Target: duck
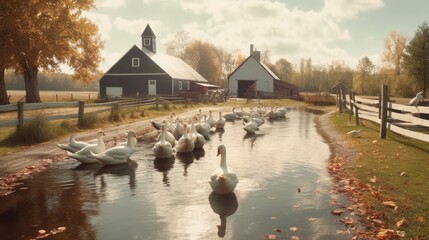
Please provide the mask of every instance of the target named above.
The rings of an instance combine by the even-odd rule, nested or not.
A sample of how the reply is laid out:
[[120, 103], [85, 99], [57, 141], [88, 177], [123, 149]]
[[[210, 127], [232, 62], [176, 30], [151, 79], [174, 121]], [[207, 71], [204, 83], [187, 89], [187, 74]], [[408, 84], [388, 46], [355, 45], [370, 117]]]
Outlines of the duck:
[[190, 136], [188, 134], [187, 128], [187, 124], [184, 124], [184, 131], [182, 136], [178, 141], [176, 145], [176, 149], [178, 153], [188, 153], [193, 151], [194, 147], [194, 142]]
[[81, 141], [77, 141], [75, 138], [76, 134], [71, 134], [69, 138], [69, 142], [65, 144], [57, 143], [57, 146], [61, 149], [74, 153], [78, 151], [87, 146], [95, 144], [99, 141], [96, 139], [91, 140], [87, 142]]
[[215, 125], [216, 129], [223, 129], [225, 125], [225, 120], [222, 116], [222, 112], [219, 112], [219, 118], [215, 121]]
[[165, 125], [162, 125], [161, 128], [161, 137], [159, 141], [154, 145], [153, 150], [154, 154], [157, 159], [166, 159], [171, 158], [173, 154], [173, 150], [172, 146], [165, 138], [167, 130]]
[[422, 91], [418, 93], [417, 93], [415, 97], [412, 99], [410, 101], [408, 105], [412, 106], [416, 106], [417, 107], [419, 103], [423, 100], [423, 91]]
[[211, 187], [214, 192], [218, 194], [227, 194], [231, 193], [235, 190], [236, 186], [239, 181], [236, 174], [231, 168], [228, 168], [226, 161], [226, 146], [222, 144], [217, 147], [217, 156], [221, 155], [220, 167], [214, 170], [211, 175], [209, 181]]
[[67, 156], [75, 159], [82, 163], [96, 163], [98, 162], [96, 158], [94, 158], [91, 154], [91, 152], [98, 153], [105, 151], [106, 148], [103, 140], [102, 137], [105, 133], [101, 130], [97, 132], [97, 144], [91, 144], [87, 146], [76, 152], [73, 152], [67, 151]]
[[197, 132], [194, 123], [193, 119], [191, 122], [190, 134], [191, 138], [194, 142], [194, 150], [197, 149], [202, 149], [206, 141], [204, 137], [204, 136]]
[[135, 150], [134, 143], [135, 134], [134, 131], [130, 130], [127, 135], [127, 144], [118, 144], [118, 145], [103, 152], [99, 153], [95, 153], [91, 152], [91, 155], [97, 159], [101, 164], [107, 165], [111, 165], [127, 163], [128, 160]]

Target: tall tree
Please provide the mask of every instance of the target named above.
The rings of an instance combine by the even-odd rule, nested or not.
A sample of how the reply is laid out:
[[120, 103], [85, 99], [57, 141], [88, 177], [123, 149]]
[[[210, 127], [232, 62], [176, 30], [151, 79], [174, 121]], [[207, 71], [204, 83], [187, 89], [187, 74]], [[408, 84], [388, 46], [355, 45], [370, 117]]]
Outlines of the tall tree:
[[192, 67], [200, 74], [210, 82], [216, 84], [220, 84], [220, 80], [222, 75], [221, 65], [217, 57], [216, 52], [216, 48], [211, 44], [200, 40], [196, 40], [187, 46], [184, 52], [183, 56], [183, 60], [189, 64]]
[[404, 55], [404, 70], [405, 68], [410, 76], [417, 80], [417, 88], [423, 89], [423, 95], [426, 96], [428, 76], [429, 76], [429, 27], [427, 22], [425, 22], [419, 26], [414, 36], [406, 47]]
[[188, 45], [190, 44], [191, 40], [188, 32], [184, 31], [179, 31], [181, 32], [176, 33], [173, 39], [170, 40], [166, 42], [166, 53], [170, 55], [182, 58], [182, 57], [187, 46]]
[[37, 78], [39, 70], [54, 71], [60, 71], [60, 64], [68, 64], [74, 71], [73, 79], [88, 82], [93, 80], [92, 76], [98, 72], [98, 66], [101, 61], [100, 49], [104, 46], [99, 37], [97, 26], [81, 15], [83, 12], [94, 8], [94, 0], [82, 0], [78, 1], [72, 0], [63, 1], [51, 0], [10, 0], [8, 4], [2, 4], [3, 11], [11, 13], [17, 18], [5, 18], [6, 24], [10, 24], [13, 28], [14, 33], [11, 35], [13, 44], [12, 49], [13, 53], [12, 55], [18, 66], [13, 66], [17, 72], [22, 73], [24, 77], [26, 92], [26, 102], [40, 102], [40, 98]]
[[365, 78], [374, 70], [375, 66], [367, 56], [365, 56], [360, 59], [357, 66], [357, 70], [360, 75], [361, 85], [361, 94], [364, 95], [364, 86]]
[[401, 74], [402, 56], [404, 52], [408, 38], [408, 37], [397, 32], [393, 31], [391, 32], [390, 32], [388, 37], [384, 40], [384, 51], [382, 55], [382, 63], [391, 69], [394, 69], [396, 75], [398, 76]]
[[293, 67], [291, 63], [285, 59], [283, 58], [281, 58], [275, 62], [275, 72], [280, 79], [284, 81], [291, 81], [293, 74]]

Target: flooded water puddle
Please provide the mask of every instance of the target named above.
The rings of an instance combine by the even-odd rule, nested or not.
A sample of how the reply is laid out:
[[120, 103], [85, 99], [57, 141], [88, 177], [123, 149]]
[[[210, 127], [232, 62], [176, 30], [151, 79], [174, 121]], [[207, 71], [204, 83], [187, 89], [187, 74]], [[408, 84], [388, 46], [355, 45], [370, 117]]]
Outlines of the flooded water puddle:
[[[314, 114], [304, 110], [290, 110], [284, 120], [265, 123], [254, 136], [246, 136], [241, 121], [227, 122], [223, 132], [213, 132], [203, 151], [179, 155], [169, 160], [155, 160], [152, 149], [155, 142], [146, 141], [138, 143], [137, 151], [130, 157], [136, 162], [136, 166], [122, 165], [102, 167], [98, 165], [81, 165], [72, 159], [57, 163], [41, 174], [25, 182], [22, 189], [11, 195], [0, 198], [0, 231], [3, 239], [28, 239], [40, 236], [39, 230], [44, 230], [48, 233], [52, 230], [59, 232], [49, 236], [59, 239], [217, 239], [263, 239], [269, 235], [278, 239], [289, 239], [294, 236], [304, 239], [350, 239], [350, 235], [341, 220], [349, 215], [347, 210], [339, 217], [329, 212], [348, 204], [343, 197], [330, 193], [332, 181], [327, 171], [326, 163], [330, 155], [329, 148], [315, 129]], [[216, 155], [218, 144], [225, 144], [227, 163], [237, 174], [239, 182], [233, 194], [226, 195], [213, 194], [208, 181], [212, 171], [219, 166], [220, 160]]]

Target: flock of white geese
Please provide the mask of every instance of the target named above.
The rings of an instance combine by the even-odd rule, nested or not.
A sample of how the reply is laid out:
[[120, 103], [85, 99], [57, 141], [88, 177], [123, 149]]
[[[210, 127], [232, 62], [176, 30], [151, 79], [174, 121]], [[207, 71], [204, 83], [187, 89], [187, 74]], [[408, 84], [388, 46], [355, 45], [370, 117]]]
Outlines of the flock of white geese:
[[[159, 131], [157, 140], [152, 149], [156, 159], [171, 159], [175, 153], [190, 153], [198, 149], [202, 149], [209, 138], [209, 133], [215, 129], [223, 129], [226, 121], [233, 121], [238, 120], [243, 122], [243, 128], [246, 134], [255, 134], [259, 127], [265, 123], [265, 119], [274, 120], [286, 117], [287, 108], [265, 107], [260, 106], [246, 111], [241, 107], [241, 111], [236, 111], [236, 107], [232, 107], [232, 111], [224, 114], [220, 110], [216, 119], [212, 115], [212, 110], [208, 111], [208, 116], [202, 113], [201, 109], [193, 116], [189, 118], [183, 119], [176, 117], [175, 113], [171, 113], [169, 118], [160, 122], [150, 121], [153, 127]], [[67, 151], [67, 155], [83, 163], [99, 163], [105, 165], [121, 164], [126, 163], [134, 152], [137, 142], [134, 131], [129, 131], [127, 141], [118, 144], [112, 148], [106, 149], [103, 139], [104, 132], [100, 130], [97, 133], [96, 139], [86, 142], [75, 140], [75, 134], [71, 135], [68, 143], [64, 144], [57, 143], [58, 147]], [[215, 193], [222, 194], [227, 194], [233, 192], [238, 182], [237, 176], [232, 169], [227, 166], [226, 159], [226, 147], [220, 144], [217, 149], [217, 156], [221, 155], [221, 160], [219, 168], [214, 170], [209, 179], [210, 185]]]

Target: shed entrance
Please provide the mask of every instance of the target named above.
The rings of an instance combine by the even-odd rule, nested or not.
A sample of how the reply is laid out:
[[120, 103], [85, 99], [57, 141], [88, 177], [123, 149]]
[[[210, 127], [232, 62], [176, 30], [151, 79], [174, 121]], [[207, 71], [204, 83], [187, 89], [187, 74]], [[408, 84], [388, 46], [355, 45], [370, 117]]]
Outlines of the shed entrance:
[[256, 82], [255, 80], [237, 80], [238, 83], [237, 88], [238, 86], [237, 93], [237, 97], [241, 98], [245, 98], [247, 97], [246, 94], [247, 90], [250, 86]]

